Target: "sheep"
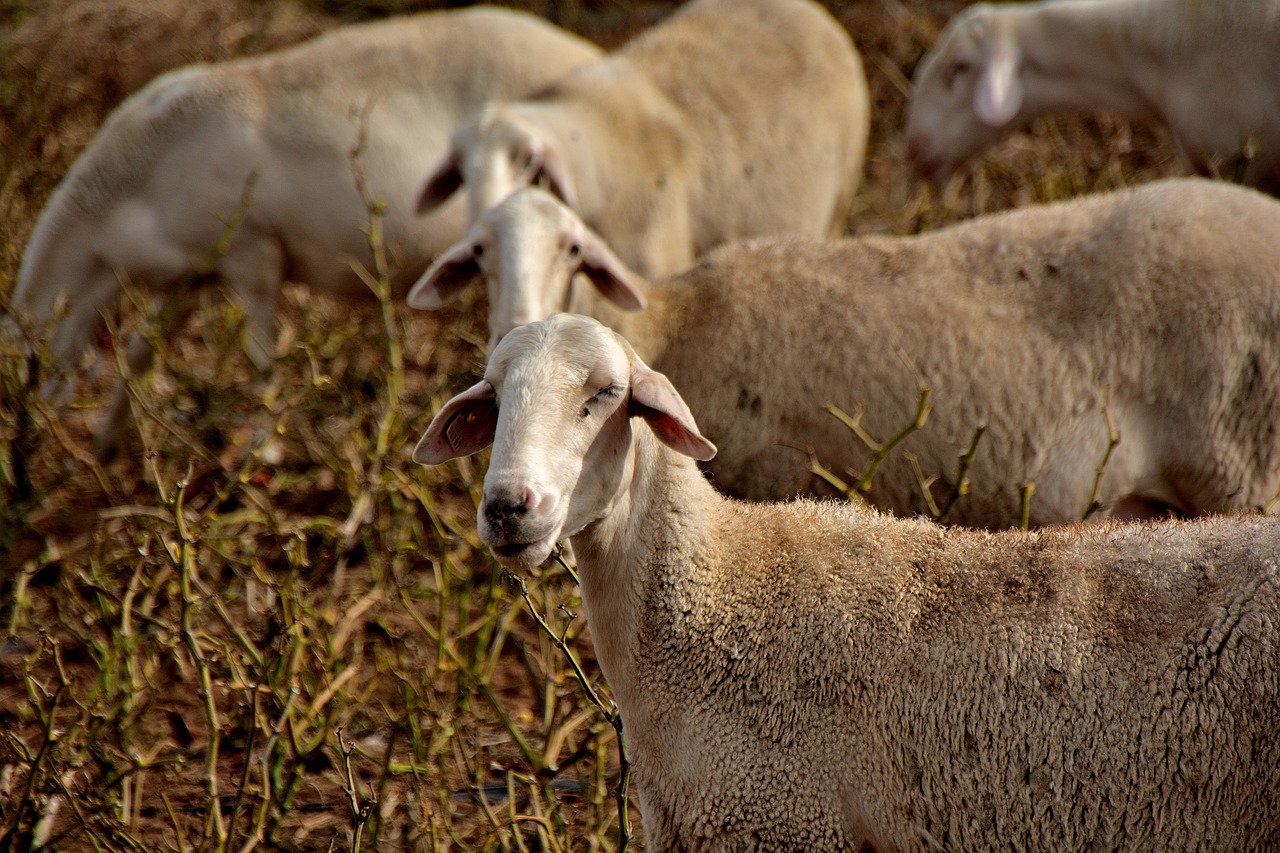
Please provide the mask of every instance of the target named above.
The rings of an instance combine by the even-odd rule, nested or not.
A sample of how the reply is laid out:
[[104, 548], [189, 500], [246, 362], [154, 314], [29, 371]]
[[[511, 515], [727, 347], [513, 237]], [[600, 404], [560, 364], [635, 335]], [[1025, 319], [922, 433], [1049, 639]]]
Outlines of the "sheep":
[[[921, 384], [931, 390], [932, 413], [881, 465], [866, 496], [878, 506], [903, 514], [933, 512], [918, 480], [937, 474], [931, 493], [939, 511], [957, 487], [957, 459], [984, 425], [969, 474], [969, 493], [954, 504], [948, 522], [996, 529], [1021, 523], [1025, 483], [1033, 484], [1027, 521], [1034, 526], [1079, 520], [1093, 510], [1125, 519], [1271, 508], [1280, 492], [1280, 435], [1273, 424], [1280, 409], [1280, 203], [1252, 190], [1197, 178], [1160, 180], [1138, 188], [991, 215], [916, 237], [867, 236], [834, 242], [795, 237], [723, 247], [686, 272], [647, 286], [565, 207], [536, 189], [514, 196], [474, 225], [467, 239], [445, 252], [408, 294], [410, 306], [431, 309], [476, 277], [489, 282], [491, 342], [513, 327], [563, 309], [592, 315], [621, 332], [651, 364], [680, 385], [700, 422], [718, 437], [721, 452], [708, 468], [716, 485], [731, 495], [757, 501], [831, 490], [811, 473], [811, 455], [849, 482], [869, 465], [872, 453], [823, 407], [864, 412], [861, 425], [881, 442], [913, 420]], [[596, 285], [569, 289], [577, 271]]]
[[842, 234], [860, 178], [869, 130], [868, 92], [861, 62], [847, 32], [824, 9], [809, 0], [697, 0], [604, 59], [581, 68], [529, 100], [488, 103], [458, 128], [450, 152], [425, 182], [418, 208], [428, 212], [466, 186], [472, 220], [522, 186], [545, 184], [603, 236], [626, 263], [650, 276], [690, 267], [696, 255], [731, 239], [788, 232]]
[[[460, 204], [424, 218], [414, 212], [416, 182], [442, 155], [459, 120], [487, 98], [523, 95], [602, 55], [598, 48], [531, 15], [493, 7], [446, 13], [430, 13], [341, 28], [298, 46], [253, 58], [191, 66], [163, 74], [116, 108], [62, 181], [37, 221], [20, 267], [13, 303], [36, 329], [49, 328], [49, 359], [69, 376], [103, 307], [127, 283], [178, 296], [174, 328], [196, 307], [188, 295], [209, 280], [221, 281], [245, 306], [246, 352], [257, 367], [266, 369], [273, 360], [277, 327], [276, 300], [285, 276], [306, 282], [315, 292], [347, 298], [372, 297], [368, 287], [352, 267], [353, 260], [373, 268], [369, 238], [370, 202], [381, 202], [383, 240], [393, 264], [393, 286], [401, 293], [440, 250], [461, 238], [467, 224]], [[121, 387], [97, 437], [100, 450], [113, 446], [124, 423], [127, 399]], [[128, 360], [135, 371], [146, 366], [152, 353], [144, 341], [133, 343]], [[361, 173], [367, 201], [356, 182]]]
[[511, 331], [493, 352], [481, 381], [440, 408], [412, 454], [430, 466], [493, 445], [477, 516], [480, 538], [499, 561], [520, 572], [544, 561], [562, 537], [572, 545], [596, 656], [621, 714], [650, 850], [1264, 849], [1280, 842], [1280, 519], [1243, 516], [1186, 522], [1119, 523], [997, 533], [942, 528], [921, 519], [895, 519], [849, 503], [750, 504], [719, 496], [692, 462], [715, 454], [671, 380], [646, 365], [622, 337], [585, 316], [558, 315]]
[[1280, 0], [1223, 3], [1216, 0], [1095, 0], [1084, 2], [1047, 2], [973, 6], [952, 20], [917, 69], [906, 125], [907, 154], [918, 173], [941, 185], [958, 166], [1006, 134], [1024, 127], [1038, 116], [1065, 109], [1108, 109], [1139, 121], [1166, 124], [1186, 166], [1203, 174], [1226, 176], [1277, 195], [1280, 188]]

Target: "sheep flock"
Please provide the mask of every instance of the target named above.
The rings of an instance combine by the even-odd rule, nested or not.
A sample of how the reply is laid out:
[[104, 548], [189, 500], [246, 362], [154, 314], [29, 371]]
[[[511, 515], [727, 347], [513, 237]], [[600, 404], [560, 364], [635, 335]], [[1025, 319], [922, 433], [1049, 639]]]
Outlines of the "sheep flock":
[[737, 0], [477, 5], [300, 0], [39, 0], [0, 11], [0, 813], [0, 848], [145, 850], [1248, 850], [1280, 848], [1280, 99], [1280, 0], [1040, 0], [1036, 2]]

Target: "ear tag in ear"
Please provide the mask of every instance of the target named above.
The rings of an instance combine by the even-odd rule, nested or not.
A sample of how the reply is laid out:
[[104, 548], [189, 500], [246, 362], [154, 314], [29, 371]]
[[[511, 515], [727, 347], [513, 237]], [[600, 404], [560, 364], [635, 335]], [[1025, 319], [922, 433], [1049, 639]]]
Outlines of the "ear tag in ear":
[[476, 418], [474, 411], [458, 412], [449, 422], [444, 431], [445, 438], [451, 450], [455, 453], [459, 453], [463, 440], [462, 431], [465, 425], [469, 425], [475, 422]]

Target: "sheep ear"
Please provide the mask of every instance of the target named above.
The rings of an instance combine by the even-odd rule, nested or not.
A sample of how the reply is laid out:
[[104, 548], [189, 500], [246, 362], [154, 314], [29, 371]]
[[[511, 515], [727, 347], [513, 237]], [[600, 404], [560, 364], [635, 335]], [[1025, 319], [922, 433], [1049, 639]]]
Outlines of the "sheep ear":
[[625, 311], [638, 311], [647, 307], [643, 292], [644, 286], [639, 276], [627, 267], [598, 235], [588, 231], [581, 240], [582, 258], [581, 271], [606, 298]]
[[493, 387], [487, 381], [481, 381], [447, 402], [431, 421], [412, 454], [414, 461], [424, 465], [437, 465], [451, 459], [472, 454], [491, 444], [494, 439], [498, 413]]
[[456, 155], [452, 153], [428, 176], [418, 199], [416, 213], [423, 214], [431, 212], [443, 205], [456, 193], [463, 183], [463, 177], [459, 168]]
[[633, 355], [631, 367], [631, 385], [630, 414], [644, 419], [661, 442], [681, 454], [703, 461], [711, 460], [717, 452], [715, 445], [701, 435], [687, 406], [667, 377], [649, 368]]
[[1021, 59], [1019, 50], [1010, 34], [997, 32], [992, 39], [992, 50], [980, 76], [974, 96], [974, 109], [979, 120], [991, 127], [1003, 127], [1016, 117], [1022, 105], [1023, 91], [1020, 76]]
[[426, 310], [438, 310], [465, 287], [483, 276], [475, 255], [475, 242], [463, 241], [452, 246], [439, 256], [410, 289], [405, 302], [412, 308]]
[[558, 198], [568, 207], [572, 209], [576, 207], [576, 194], [573, 186], [573, 182], [557, 149], [552, 145], [543, 145], [541, 153], [542, 159], [541, 169], [535, 179], [535, 185], [545, 183], [545, 187], [550, 193]]

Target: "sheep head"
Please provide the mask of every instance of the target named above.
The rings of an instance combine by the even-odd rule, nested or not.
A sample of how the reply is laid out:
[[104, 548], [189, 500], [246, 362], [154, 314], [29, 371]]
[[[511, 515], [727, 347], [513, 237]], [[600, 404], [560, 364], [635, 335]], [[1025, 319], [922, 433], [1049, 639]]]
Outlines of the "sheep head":
[[455, 132], [449, 153], [427, 177], [417, 205], [418, 213], [428, 213], [443, 205], [465, 184], [467, 188], [469, 207], [469, 221], [473, 222], [483, 213], [522, 187], [543, 186], [571, 207], [576, 202], [572, 180], [556, 145], [536, 122], [524, 115], [516, 105], [489, 104], [461, 124]]
[[575, 276], [581, 273], [606, 298], [623, 310], [638, 311], [645, 307], [640, 277], [629, 269], [594, 231], [560, 201], [539, 188], [524, 188], [481, 215], [462, 241], [444, 251], [408, 293], [407, 302], [413, 308], [435, 310], [471, 282], [484, 279], [489, 303], [489, 348], [490, 352], [508, 331], [522, 324], [546, 318], [555, 312], [569, 310]]
[[960, 165], [1020, 125], [1013, 124], [1023, 107], [1022, 60], [1009, 11], [979, 3], [952, 20], [917, 68], [906, 124], [907, 156], [917, 174], [937, 184], [943, 184]]
[[494, 444], [477, 519], [481, 539], [504, 564], [524, 569], [546, 560], [558, 540], [571, 536], [610, 513], [630, 482], [635, 467], [631, 418], [643, 418], [660, 441], [679, 453], [704, 461], [715, 455], [715, 446], [701, 435], [686, 404], [665, 376], [645, 366], [625, 340], [594, 320], [577, 315], [561, 314], [517, 328], [504, 338], [491, 355], [483, 380], [445, 404], [432, 420], [412, 456], [421, 464], [437, 464]]

